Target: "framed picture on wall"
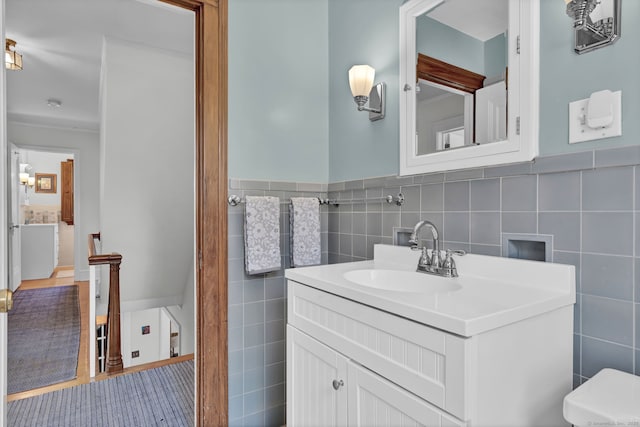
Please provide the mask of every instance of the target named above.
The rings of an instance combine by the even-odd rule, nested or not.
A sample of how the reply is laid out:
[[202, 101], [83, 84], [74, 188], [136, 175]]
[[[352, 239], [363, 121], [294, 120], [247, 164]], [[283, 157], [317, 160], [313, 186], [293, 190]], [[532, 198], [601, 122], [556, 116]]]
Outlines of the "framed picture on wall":
[[57, 174], [53, 174], [35, 173], [35, 193], [46, 193], [53, 194], [57, 193]]

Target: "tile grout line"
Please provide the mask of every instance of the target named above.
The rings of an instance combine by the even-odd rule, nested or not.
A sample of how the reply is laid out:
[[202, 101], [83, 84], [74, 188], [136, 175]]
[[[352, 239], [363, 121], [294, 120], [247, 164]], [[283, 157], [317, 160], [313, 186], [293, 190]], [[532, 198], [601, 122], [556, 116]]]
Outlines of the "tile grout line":
[[[635, 267], [636, 263], [634, 259], [632, 263], [632, 280], [634, 285], [632, 288], [632, 342], [633, 346], [632, 361], [632, 367], [633, 373], [637, 372], [638, 361], [636, 356], [638, 353], [636, 350], [638, 344], [636, 340], [637, 332], [636, 328], [638, 323], [637, 319], [638, 313], [637, 308], [635, 291], [636, 291], [635, 281], [637, 273]], [[634, 209], [632, 225], [633, 233], [633, 249], [632, 251], [634, 258], [637, 253], [637, 234], [638, 230], [636, 229], [637, 213], [635, 210], [636, 204], [636, 189], [637, 167], [633, 167], [632, 174], [632, 208]]]
[[579, 342], [579, 370], [578, 372], [581, 377], [583, 373], [583, 315], [582, 310], [583, 306], [582, 301], [582, 289], [583, 267], [583, 225], [582, 221], [583, 207], [583, 172], [579, 171], [579, 197], [580, 203], [579, 232], [579, 242], [580, 256], [579, 254], [580, 270], [579, 274], [580, 280], [580, 293], [578, 293], [576, 288], [576, 301], [577, 303], [578, 294], [580, 299], [578, 306], [579, 316], [579, 332], [578, 336]]
[[502, 194], [502, 178], [497, 179], [498, 186], [498, 190], [499, 202], [498, 206], [499, 210], [499, 235], [498, 237], [500, 245], [500, 256], [506, 256], [506, 248], [504, 248], [504, 241], [503, 236], [504, 232], [503, 227], [503, 218], [502, 209], [503, 205]]

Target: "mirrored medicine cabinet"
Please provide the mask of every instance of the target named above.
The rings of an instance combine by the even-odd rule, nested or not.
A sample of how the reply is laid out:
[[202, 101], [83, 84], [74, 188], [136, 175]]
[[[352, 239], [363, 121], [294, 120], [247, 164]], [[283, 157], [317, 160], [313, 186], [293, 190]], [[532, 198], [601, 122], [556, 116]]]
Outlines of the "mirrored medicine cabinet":
[[511, 163], [532, 160], [538, 153], [539, 24], [539, 0], [410, 0], [400, 7], [400, 175], [407, 175]]

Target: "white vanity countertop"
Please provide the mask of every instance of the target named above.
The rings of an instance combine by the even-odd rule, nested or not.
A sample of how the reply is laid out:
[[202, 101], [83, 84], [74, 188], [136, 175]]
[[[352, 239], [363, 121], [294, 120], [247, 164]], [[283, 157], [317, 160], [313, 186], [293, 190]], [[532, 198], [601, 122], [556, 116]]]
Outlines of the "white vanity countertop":
[[462, 286], [458, 290], [434, 294], [385, 290], [357, 284], [342, 277], [346, 272], [365, 269], [377, 269], [415, 271], [420, 254], [405, 247], [375, 245], [374, 260], [319, 266], [287, 269], [285, 275], [288, 279], [395, 314], [456, 334], [468, 337], [575, 303], [575, 266], [478, 255], [455, 256], [459, 278], [443, 278], [420, 273], [439, 281], [446, 280]]

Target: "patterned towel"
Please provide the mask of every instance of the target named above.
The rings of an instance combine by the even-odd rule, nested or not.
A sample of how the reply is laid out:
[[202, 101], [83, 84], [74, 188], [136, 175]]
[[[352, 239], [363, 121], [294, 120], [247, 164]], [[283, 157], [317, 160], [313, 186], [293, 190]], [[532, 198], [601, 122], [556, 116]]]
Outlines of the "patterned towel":
[[291, 266], [294, 267], [317, 265], [321, 263], [320, 217], [319, 212], [319, 200], [316, 198], [292, 197], [290, 205], [290, 222]]
[[279, 197], [246, 196], [244, 237], [245, 241], [245, 265], [247, 274], [259, 274], [279, 270], [281, 266], [280, 233], [279, 221], [280, 213]]

